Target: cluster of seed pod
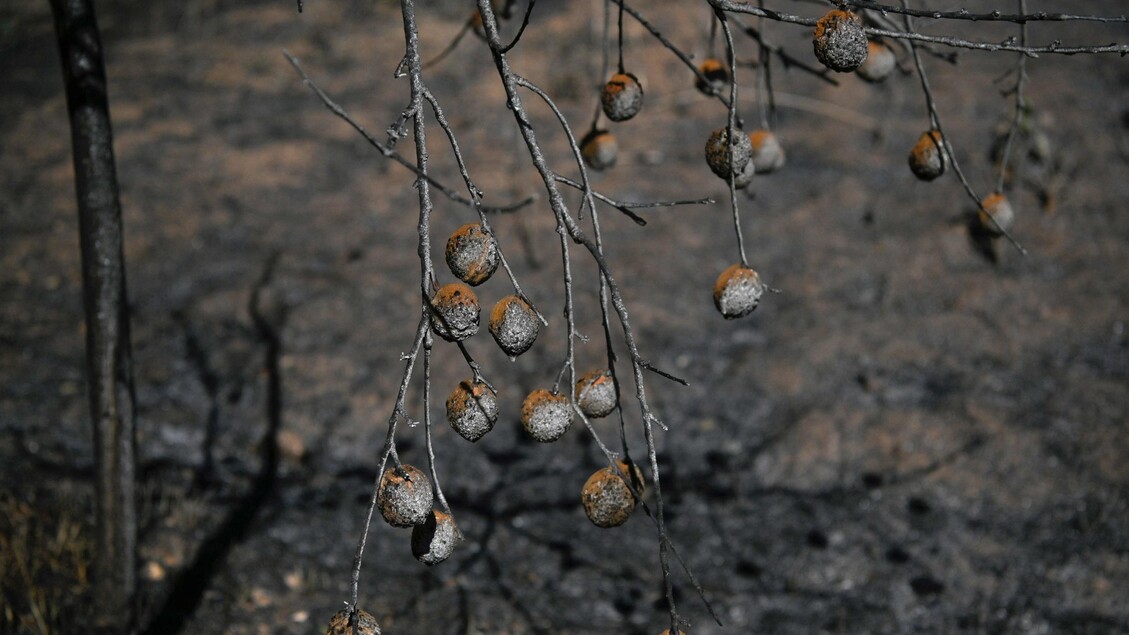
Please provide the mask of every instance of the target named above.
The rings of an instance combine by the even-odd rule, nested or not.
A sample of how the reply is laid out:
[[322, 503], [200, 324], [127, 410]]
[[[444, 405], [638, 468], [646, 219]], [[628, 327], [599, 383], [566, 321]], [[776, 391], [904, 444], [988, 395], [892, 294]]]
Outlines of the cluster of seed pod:
[[[818, 60], [828, 68], [837, 72], [855, 72], [860, 78], [872, 83], [884, 81], [898, 66], [897, 57], [892, 48], [881, 40], [867, 40], [860, 15], [844, 10], [831, 10], [818, 21], [813, 34], [813, 49]], [[922, 133], [909, 153], [908, 164], [913, 175], [923, 181], [932, 181], [943, 175], [950, 166], [949, 150], [941, 131], [934, 127]], [[995, 192], [980, 201], [971, 230], [992, 239], [1007, 235], [1015, 221], [1015, 211], [1003, 193]], [[735, 181], [740, 182], [743, 175], [737, 175]], [[707, 159], [711, 149], [707, 144]]]
[[[600, 93], [600, 103], [603, 114], [612, 122], [622, 122], [634, 118], [642, 109], [644, 98], [643, 88], [637, 77], [631, 73], [620, 72], [613, 75], [604, 85]], [[618, 157], [618, 145], [615, 135], [611, 131], [594, 126], [580, 141], [581, 155], [586, 165], [593, 170], [601, 171], [609, 169], [615, 165]]]
[[[501, 258], [495, 237], [481, 224], [471, 223], [462, 226], [451, 235], [447, 243], [445, 253], [447, 263], [451, 271], [461, 282], [448, 283], [439, 288], [432, 298], [430, 319], [433, 332], [444, 340], [456, 342], [464, 340], [479, 332], [480, 306], [477, 296], [470, 287], [482, 284], [495, 273]], [[528, 302], [519, 296], [511, 295], [500, 299], [491, 312], [489, 330], [499, 346], [511, 359], [527, 351], [534, 343], [539, 333], [539, 318]]]
[[616, 467], [605, 467], [593, 473], [586, 481], [581, 492], [581, 498], [586, 515], [593, 524], [602, 528], [610, 528], [620, 526], [628, 520], [636, 505], [636, 492], [642, 493], [644, 485], [643, 475], [638, 466], [632, 465], [622, 459], [616, 461]]
[[412, 529], [411, 544], [413, 555], [424, 564], [434, 565], [447, 559], [461, 540], [461, 535], [451, 515], [435, 507], [434, 495], [431, 482], [422, 470], [411, 465], [405, 464], [386, 469], [380, 480], [377, 492], [377, 507], [383, 519], [393, 527]]
[[[479, 309], [477, 297], [471, 288], [488, 280], [499, 264], [500, 256], [494, 236], [481, 225], [472, 223], [461, 227], [448, 239], [445, 256], [450, 270], [460, 281], [443, 285], [432, 298], [431, 328], [435, 334], [449, 341], [461, 341], [478, 333]], [[416, 558], [429, 565], [445, 560], [462, 537], [450, 514], [435, 507], [430, 481], [423, 472], [409, 464], [386, 470], [378, 490], [377, 506], [384, 520], [395, 527], [413, 527], [412, 550]], [[566, 395], [543, 388], [532, 391], [524, 400], [521, 410], [521, 423], [528, 435], [538, 442], [549, 443], [560, 439], [573, 425], [574, 406], [587, 417], [598, 418], [612, 414], [619, 402], [611, 370], [597, 369], [582, 376], [576, 383], [572, 400]], [[467, 441], [477, 442], [493, 429], [498, 417], [498, 403], [496, 391], [484, 381], [469, 379], [459, 383], [446, 399], [446, 415], [449, 425]], [[489, 329], [500, 348], [512, 358], [525, 352], [532, 346], [539, 332], [538, 317], [528, 302], [515, 294], [499, 300], [491, 312]], [[620, 481], [628, 494], [617, 498], [611, 485], [585, 487], [581, 499], [586, 511], [596, 524], [608, 527], [622, 524], [634, 503], [630, 490]], [[641, 490], [641, 472], [637, 479]]]
[[[737, 115], [736, 53], [729, 51], [730, 64], [711, 56], [697, 66], [695, 89], [729, 104], [729, 124], [712, 130], [704, 146], [706, 165], [731, 188], [750, 191], [756, 177], [783, 169], [786, 159], [783, 144], [769, 128], [769, 116], [762, 111], [762, 128], [749, 131]], [[433, 333], [444, 340], [460, 343], [480, 331], [480, 303], [474, 289], [488, 280], [503, 261], [496, 241], [484, 222], [461, 226], [447, 241], [445, 256], [451, 272], [458, 281], [442, 285], [430, 298], [428, 319]], [[429, 565], [445, 561], [462, 537], [442, 497], [422, 470], [395, 460], [379, 481], [376, 503], [384, 520], [395, 527], [412, 528], [411, 546], [414, 557]], [[566, 435], [578, 414], [584, 420], [609, 416], [619, 407], [619, 387], [613, 370], [601, 368], [582, 375], [571, 389], [535, 388], [521, 404], [520, 423], [528, 436], [539, 443], [552, 443]], [[831, 72], [854, 74], [869, 83], [883, 82], [900, 68], [895, 48], [882, 39], [868, 39], [867, 31], [891, 37], [907, 35], [863, 27], [863, 18], [842, 6], [820, 17], [811, 36], [814, 57]], [[637, 77], [623, 69], [622, 32], [619, 69], [602, 85], [595, 122], [578, 144], [581, 161], [593, 171], [609, 170], [617, 164], [619, 149], [613, 124], [630, 120], [640, 113], [644, 103], [643, 86]], [[617, 460], [591, 474], [580, 490], [580, 503], [590, 521], [600, 528], [625, 524], [644, 494], [643, 473], [630, 460]], [[478, 442], [495, 428], [499, 412], [498, 393], [480, 376], [474, 363], [475, 377], [461, 381], [446, 398], [446, 419], [453, 430], [469, 442]], [[501, 298], [489, 312], [489, 330], [496, 343], [511, 360], [529, 350], [538, 338], [541, 316], [520, 293]], [[740, 245], [741, 259], [718, 275], [713, 290], [714, 307], [727, 321], [752, 314], [769, 288], [746, 262], [744, 246]], [[923, 181], [935, 181], [948, 171], [961, 172], [930, 101], [930, 128], [921, 134], [907, 156], [912, 175]], [[979, 201], [975, 216], [968, 217], [974, 230], [993, 239], [1007, 234], [1015, 222], [1015, 211], [1005, 194], [995, 192]], [[359, 633], [380, 635], [380, 628], [371, 614], [352, 608], [334, 615], [329, 634]], [[495, 14], [510, 18], [513, 0], [490, 0]], [[1006, 164], [1015, 129], [1010, 127], [999, 160]], [[485, 37], [484, 25], [476, 12], [466, 26]], [[921, 70], [914, 42], [897, 49], [910, 51]], [[866, 16], [882, 26], [876, 10]], [[600, 112], [610, 123], [600, 128]], [[922, 81], [928, 99], [929, 91], [922, 70]], [[680, 622], [672, 609], [672, 625]], [[764, 85], [771, 92], [766, 71]], [[762, 41], [762, 53], [770, 48]]]

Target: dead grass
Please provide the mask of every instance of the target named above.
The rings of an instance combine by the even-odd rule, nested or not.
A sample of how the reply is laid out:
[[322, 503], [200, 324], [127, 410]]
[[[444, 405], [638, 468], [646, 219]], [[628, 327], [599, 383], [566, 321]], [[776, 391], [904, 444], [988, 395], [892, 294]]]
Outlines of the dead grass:
[[60, 491], [0, 492], [0, 594], [3, 598], [0, 614], [0, 631], [7, 633], [34, 633], [43, 635], [79, 631], [80, 604], [89, 587], [88, 567], [92, 556], [92, 544], [83, 530], [85, 511], [74, 492]]

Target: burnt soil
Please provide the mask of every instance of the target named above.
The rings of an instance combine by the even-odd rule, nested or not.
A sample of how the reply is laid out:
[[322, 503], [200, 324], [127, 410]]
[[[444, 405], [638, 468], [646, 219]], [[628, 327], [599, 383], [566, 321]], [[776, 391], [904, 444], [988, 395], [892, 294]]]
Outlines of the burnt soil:
[[[1119, 56], [1045, 56], [1029, 61], [1029, 94], [1052, 153], [1020, 147], [1026, 162], [1008, 191], [1019, 213], [1015, 234], [1031, 253], [969, 239], [967, 198], [951, 174], [929, 185], [912, 179], [904, 157], [928, 122], [914, 73], [872, 87], [847, 74], [834, 87], [802, 71], [775, 66], [776, 123], [789, 163], [740, 196], [749, 260], [774, 289], [750, 317], [725, 322], [711, 305], [713, 279], [738, 258], [726, 190], [701, 159], [704, 141], [725, 119], [724, 107], [694, 91], [692, 76], [627, 18], [627, 63], [648, 91], [641, 116], [616, 126], [620, 165], [592, 178], [599, 191], [624, 201], [714, 197], [716, 204], [642, 211], [647, 227], [602, 207], [603, 238], [644, 357], [691, 384], [689, 388], [647, 375], [648, 397], [669, 431], [656, 429], [668, 531], [726, 628], [716, 626], [676, 566], [677, 600], [694, 633], [1129, 633], [1129, 213], [1129, 65]], [[411, 173], [381, 156], [305, 88], [281, 54], [287, 48], [326, 91], [380, 138], [406, 105], [407, 83], [392, 76], [403, 51], [402, 26], [391, 2], [313, 0], [299, 16], [290, 1], [154, 3], [114, 0], [100, 3], [125, 224], [140, 433], [142, 610], [151, 633], [318, 633], [349, 596], [350, 566], [418, 311], [417, 204]], [[469, 371], [456, 347], [435, 342], [435, 448], [442, 485], [466, 539], [448, 562], [429, 569], [411, 558], [409, 533], [375, 521], [361, 581], [361, 603], [389, 633], [657, 633], [667, 626], [655, 529], [641, 513], [617, 530], [598, 530], [583, 516], [579, 488], [605, 462], [582, 428], [547, 446], [524, 437], [517, 420], [523, 395], [553, 382], [565, 350], [559, 244], [544, 192], [534, 204], [492, 220], [521, 285], [552, 322], [533, 349], [511, 364], [483, 331], [467, 345], [499, 392], [500, 421], [482, 441], [470, 445], [442, 422], [442, 400]], [[34, 575], [4, 572], [3, 629], [37, 633], [29, 607], [36, 605], [53, 632], [82, 632], [87, 609], [92, 454], [85, 395], [80, 269], [68, 126], [47, 2], [0, 8], [0, 535], [9, 562], [33, 563]], [[541, 191], [485, 49], [473, 35], [429, 75], [488, 203], [504, 204]], [[544, 2], [512, 59], [517, 69], [550, 92], [582, 135], [593, 111], [600, 67], [600, 3]], [[928, 58], [940, 114], [975, 189], [987, 193], [993, 182], [989, 148], [1012, 103], [1002, 93], [1015, 56], [964, 52], [957, 66]], [[573, 244], [581, 370], [606, 364], [592, 261]], [[664, 0], [641, 7], [670, 38], [698, 56], [706, 54], [707, 11]], [[469, 14], [464, 5], [445, 1], [421, 10], [425, 58], [441, 50]], [[1035, 41], [1126, 42], [1125, 25], [1033, 25]], [[525, 99], [552, 165], [570, 175], [566, 145], [547, 108]], [[442, 244], [473, 212], [439, 196], [433, 220], [433, 252], [443, 277]], [[437, 126], [428, 135], [435, 175], [454, 188], [460, 179]], [[807, 29], [769, 24], [772, 39], [800, 59], [810, 59]], [[423, 426], [400, 427], [398, 451], [406, 462], [424, 465]], [[486, 307], [511, 291], [502, 275], [475, 290]], [[625, 407], [633, 453], [643, 457], [638, 406]], [[1015, 27], [977, 25], [974, 36], [999, 42]], [[418, 375], [408, 396], [411, 416], [423, 418]], [[1076, 11], [1119, 12], [1117, 2], [1086, 2]], [[757, 121], [753, 90], [743, 91], [742, 113]], [[248, 308], [257, 289], [264, 321], [256, 324]], [[613, 421], [594, 426], [610, 443], [618, 438]], [[279, 381], [280, 409], [271, 410], [271, 378]]]

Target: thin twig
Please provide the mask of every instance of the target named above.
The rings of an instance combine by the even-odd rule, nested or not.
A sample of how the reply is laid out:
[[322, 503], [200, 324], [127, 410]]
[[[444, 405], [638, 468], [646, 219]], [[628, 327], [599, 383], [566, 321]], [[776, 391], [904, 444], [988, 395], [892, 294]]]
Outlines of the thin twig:
[[504, 47], [502, 52], [505, 53], [509, 51], [516, 46], [528, 26], [536, 0], [529, 0], [522, 22], [518, 31], [511, 43]]
[[[1026, 77], [1026, 56], [1018, 55], [1015, 70], [1016, 78], [1014, 107], [1015, 112], [1008, 130], [1007, 136], [998, 169], [996, 191], [1002, 193], [1015, 139], [1026, 110], [1025, 91]], [[1021, 44], [1026, 44], [1028, 36], [1028, 25], [1023, 21], [1020, 25], [1020, 38]], [[1025, 0], [1018, 0], [1020, 14], [1025, 13], [1026, 5]]]
[[[414, 173], [451, 200], [467, 206], [474, 206], [473, 201], [462, 196], [429, 176], [421, 175], [417, 167], [389, 146], [381, 142], [350, 116], [346, 110], [331, 99], [305, 72], [297, 59], [286, 51], [282, 53], [292, 65], [303, 81], [319, 98], [328, 109], [355, 129], [364, 139], [384, 156], [393, 160]], [[523, 200], [503, 206], [482, 206], [483, 211], [490, 213], [503, 213], [512, 212], [528, 206], [538, 200], [538, 195], [532, 194]]]
[[[981, 198], [975, 192], [960, 166], [950, 139], [943, 128], [936, 108], [936, 104], [921, 57], [914, 42], [909, 42], [928, 110], [932, 128], [940, 134], [943, 148], [942, 149], [966, 193], [980, 211], [984, 212], [1003, 236], [1007, 238], [1020, 254], [1026, 255], [1026, 250], [1006, 229], [999, 225], [994, 216], [985, 210]], [[907, 30], [913, 30], [912, 16], [904, 15]], [[907, 0], [902, 0], [903, 7], [907, 7]]]
[[[1123, 55], [1129, 54], [1129, 45], [1112, 43], [1107, 45], [1077, 45], [1065, 46], [1058, 42], [1040, 46], [1021, 46], [1014, 43], [1013, 38], [1000, 43], [969, 40], [955, 37], [930, 35], [914, 32], [910, 27], [905, 31], [900, 31], [865, 27], [864, 30], [868, 35], [932, 43], [952, 47], [988, 51], [1012, 51], [1034, 56], [1044, 53], [1063, 54], [1070, 55], [1083, 53], [1088, 54], [1113, 53]], [[776, 21], [811, 27], [815, 26], [818, 19], [805, 17], [773, 11], [741, 2], [735, 2], [731, 0], [708, 0], [712, 6], [723, 11], [762, 16]]]
[[987, 13], [972, 13], [965, 9], [953, 11], [917, 10], [882, 4], [868, 0], [841, 0], [841, 4], [861, 9], [867, 9], [883, 13], [890, 13], [908, 15], [915, 17], [950, 20], [1015, 22], [1021, 24], [1032, 22], [1073, 21], [1084, 21], [1108, 23], [1129, 22], [1127, 15], [1114, 16], [1082, 15], [1040, 12], [1028, 14], [1023, 10], [1016, 14], [1004, 14], [999, 11], [994, 11]]
[[395, 435], [400, 418], [406, 419], [405, 398], [419, 350], [423, 344], [429, 325], [428, 313], [424, 311], [421, 315], [413, 345], [409, 352], [404, 355], [405, 366], [396, 400], [388, 421], [386, 434], [370, 499], [369, 506], [353, 562], [351, 577], [351, 595], [350, 606], [351, 612], [355, 613], [358, 600], [360, 573], [372, 519], [376, 507], [380, 484], [387, 465], [388, 457], [395, 452]]
[[[687, 54], [675, 45], [640, 13], [623, 0], [607, 0], [618, 5], [638, 22], [642, 26], [661, 44], [675, 55], [694, 74], [696, 79], [704, 85], [709, 86], [710, 81]], [[728, 98], [715, 91], [713, 95], [721, 102], [728, 107]]]
[[431, 481], [434, 496], [439, 502], [444, 512], [449, 515], [453, 515], [450, 507], [442, 491], [438, 474], [432, 438], [431, 399], [431, 369], [432, 337], [430, 330], [425, 331], [423, 371], [423, 396], [425, 443]]
[[[709, 205], [717, 202], [713, 199], [708, 197], [696, 199], [692, 199], [668, 201], [650, 201], [636, 202], [615, 200], [594, 190], [591, 194], [598, 200], [610, 206], [620, 210], [660, 208], [693, 205]], [[557, 181], [575, 189], [583, 190], [583, 185], [577, 181], [556, 173], [555, 177]], [[639, 219], [635, 221], [640, 224], [645, 224], [645, 219]]]
[[[738, 101], [738, 87], [735, 73], [731, 73], [730, 92], [727, 126], [727, 142], [729, 174], [727, 180], [729, 188], [732, 214], [740, 260], [742, 267], [748, 267], [748, 263], [741, 226], [736, 184], [735, 182], [738, 170], [734, 169], [736, 164], [734, 157], [737, 134], [745, 134], [743, 130], [738, 130], [738, 117], [736, 108]], [[716, 10], [716, 16], [721, 27], [725, 42], [728, 61], [731, 69], [736, 67], [736, 57], [734, 43], [731, 30], [725, 13]]]
[[678, 622], [670, 578], [669, 549], [665, 536], [659, 468], [653, 428], [658, 419], [651, 413], [645, 391], [638, 351], [623, 300], [605, 259], [591, 240], [586, 237], [568, 213], [554, 174], [548, 166], [518, 92], [517, 77], [511, 69], [505, 56], [500, 53], [501, 44], [499, 39], [496, 20], [488, 0], [477, 0], [490, 48], [507, 97], [507, 102], [514, 116], [535, 168], [540, 175], [548, 193], [550, 206], [557, 220], [559, 232], [562, 227], [574, 241], [583, 245], [597, 263], [608, 286], [611, 302], [618, 316], [628, 350], [631, 354], [636, 396], [641, 409], [643, 428], [651, 463], [660, 538], [659, 559], [667, 589], [667, 598], [672, 614], [672, 623]]
[[[831, 71], [826, 68], [819, 68], [800, 58], [795, 57], [789, 53], [781, 46], [769, 43], [759, 28], [744, 24], [737, 16], [728, 16], [740, 28], [743, 33], [758, 43], [762, 53], [762, 65], [767, 69], [769, 61], [767, 56], [763, 55], [763, 51], [770, 52], [778, 57], [785, 68], [797, 68], [833, 86], [838, 86], [839, 82], [831, 75]], [[765, 16], [758, 16], [758, 20], [764, 20]]]
[[449, 44], [438, 54], [423, 64], [424, 69], [430, 68], [438, 64], [454, 51], [468, 32], [472, 30], [477, 12], [468, 18]]

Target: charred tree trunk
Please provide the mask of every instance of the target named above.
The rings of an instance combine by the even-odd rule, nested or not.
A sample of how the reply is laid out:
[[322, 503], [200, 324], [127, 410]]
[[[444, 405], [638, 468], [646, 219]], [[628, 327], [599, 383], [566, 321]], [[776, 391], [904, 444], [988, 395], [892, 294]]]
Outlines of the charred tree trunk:
[[84, 304], [86, 324], [86, 370], [94, 438], [97, 520], [93, 577], [95, 625], [97, 632], [129, 633], [135, 631], [136, 559], [137, 524], [135, 490], [135, 415], [121, 217], [101, 42], [92, 0], [51, 0], [60, 52], [71, 128], [81, 242]]

